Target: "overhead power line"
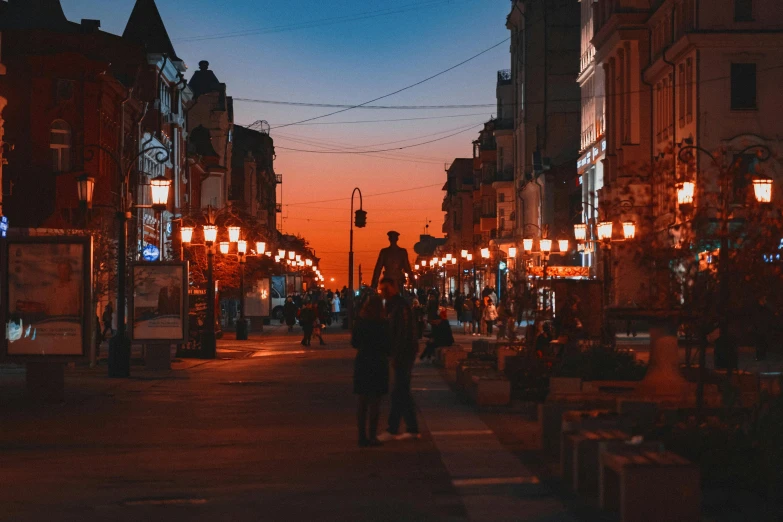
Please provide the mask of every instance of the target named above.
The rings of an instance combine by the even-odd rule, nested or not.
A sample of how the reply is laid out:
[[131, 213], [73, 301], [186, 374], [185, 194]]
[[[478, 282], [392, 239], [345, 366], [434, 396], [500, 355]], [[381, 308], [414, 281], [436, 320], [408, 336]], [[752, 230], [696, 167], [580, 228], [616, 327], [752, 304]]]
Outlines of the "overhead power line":
[[280, 146], [275, 146], [276, 149], [307, 153], [320, 154], [367, 154], [403, 150], [417, 147], [441, 141], [478, 128], [484, 125], [483, 124], [474, 125], [469, 128], [438, 138], [410, 145], [388, 148], [362, 151], [360, 150], [316, 150], [291, 148]]
[[314, 117], [277, 127], [277, 129], [321, 119], [371, 104], [375, 102], [395, 95], [420, 85], [432, 80], [466, 64], [509, 41], [510, 37], [501, 41], [448, 68], [441, 71], [424, 79], [392, 92], [375, 98], [366, 102], [350, 107], [341, 109], [324, 115]]
[[[392, 191], [377, 193], [362, 196], [365, 198], [375, 197], [419, 190], [439, 186], [443, 186], [443, 183], [437, 183], [435, 184], [425, 185]], [[323, 200], [291, 203], [285, 204], [286, 207], [321, 203], [341, 201], [350, 201], [350, 196], [345, 198], [339, 198]]]
[[[431, 105], [399, 105], [385, 106], [361, 104], [361, 105], [296, 102], [273, 100], [266, 100], [234, 97], [233, 100], [241, 102], [292, 106], [330, 108], [343, 108], [349, 110], [353, 109], [374, 110], [430, 110], [453, 109], [482, 108], [496, 107], [497, 103], [471, 104]], [[299, 125], [304, 122], [296, 122], [282, 125], [278, 127], [283, 127], [291, 125]], [[398, 91], [385, 96], [387, 97], [402, 91]], [[339, 111], [331, 114], [336, 114], [343, 111]], [[326, 117], [330, 115], [326, 115], [318, 118]], [[377, 100], [382, 99], [383, 97], [375, 99]], [[418, 85], [416, 84], [408, 88]]]
[[[415, 121], [445, 119], [461, 118], [487, 115], [484, 113], [472, 113], [468, 114], [451, 115], [439, 116], [406, 118], [386, 119], [362, 120], [334, 122], [314, 122], [302, 124], [300, 126], [334, 125], [353, 124], [378, 123]], [[272, 130], [277, 129], [276, 124], [271, 126]]]

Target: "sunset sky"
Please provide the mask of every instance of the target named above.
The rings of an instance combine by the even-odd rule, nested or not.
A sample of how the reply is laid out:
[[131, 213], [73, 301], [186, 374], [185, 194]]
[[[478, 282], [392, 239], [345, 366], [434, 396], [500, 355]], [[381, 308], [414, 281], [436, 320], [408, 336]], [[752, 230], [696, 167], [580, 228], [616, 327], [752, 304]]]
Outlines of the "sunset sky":
[[[280, 126], [333, 112], [337, 109], [259, 103], [236, 100], [242, 99], [329, 104], [360, 104], [403, 88], [459, 63], [509, 37], [504, 23], [511, 3], [504, 0], [332, 0], [324, 3], [311, 0], [156, 0], [178, 54], [189, 66], [188, 79], [204, 59], [235, 99], [235, 122], [246, 125], [260, 119], [270, 122], [277, 153], [275, 170], [283, 175], [283, 232], [303, 234], [322, 259], [321, 268], [330, 287], [346, 285], [351, 190], [357, 185], [365, 195], [364, 209], [368, 212], [368, 227], [355, 233], [356, 264], [363, 267], [365, 281], [369, 281], [378, 250], [387, 244], [386, 231], [394, 229], [401, 233], [400, 244], [411, 252], [430, 219], [430, 234], [441, 237], [444, 167], [455, 157], [468, 157], [481, 123], [494, 115], [496, 71], [510, 67], [507, 42], [461, 67], [414, 88], [379, 101], [377, 105], [486, 105], [481, 107], [440, 109], [355, 109], [312, 122], [275, 129]], [[61, 0], [68, 19], [76, 21], [83, 18], [101, 19], [103, 31], [122, 33], [135, 0]], [[314, 154], [300, 150], [386, 150], [453, 136], [421, 146], [373, 154]], [[384, 196], [371, 195], [394, 191], [404, 191]], [[405, 119], [401, 121], [348, 122]]]

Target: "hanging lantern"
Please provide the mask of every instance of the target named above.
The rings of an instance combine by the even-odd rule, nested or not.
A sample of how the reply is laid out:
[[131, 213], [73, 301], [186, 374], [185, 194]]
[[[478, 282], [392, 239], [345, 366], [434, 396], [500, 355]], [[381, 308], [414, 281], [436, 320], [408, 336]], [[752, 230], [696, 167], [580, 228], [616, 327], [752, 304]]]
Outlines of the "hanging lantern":
[[523, 247], [526, 252], [531, 252], [533, 248], [533, 239], [531, 238], [527, 238], [523, 239]]
[[562, 240], [558, 240], [558, 244], [560, 252], [563, 253], [567, 253], [569, 249], [569, 241], [566, 239], [560, 239]]
[[586, 241], [587, 237], [587, 224], [574, 224], [574, 236], [576, 241]]
[[172, 181], [162, 176], [158, 176], [150, 180], [152, 205], [152, 208], [157, 211], [165, 210], [168, 203], [169, 195], [169, 191]]
[[606, 221], [598, 224], [598, 236], [599, 240], [604, 241], [611, 241], [613, 234], [613, 223], [610, 221]]
[[81, 203], [85, 204], [87, 208], [92, 208], [95, 182], [95, 178], [85, 175], [77, 177], [77, 192], [78, 198]]
[[773, 181], [771, 178], [758, 176], [760, 177], [754, 177], [752, 181], [756, 200], [760, 203], [770, 203], [772, 199], [772, 189]]
[[508, 254], [510, 258], [516, 258], [517, 254], [517, 248], [515, 247], [509, 247], [509, 251]]
[[634, 222], [623, 222], [623, 228], [624, 236], [626, 240], [634, 239], [636, 234], [636, 226]]
[[552, 246], [552, 240], [550, 239], [541, 239], [540, 242], [540, 250], [545, 253], [547, 253], [551, 252]]
[[205, 242], [209, 247], [216, 242], [217, 236], [217, 226], [213, 225], [205, 225], [203, 228]]
[[221, 242], [219, 246], [220, 252], [221, 254], [225, 255], [229, 253], [230, 242]]
[[288, 254], [288, 259], [292, 261], [295, 260], [296, 256], [296, 252], [294, 251], [289, 251]]
[[258, 241], [260, 242], [256, 242], [256, 253], [259, 255], [263, 255], [266, 251], [266, 243], [262, 241]]
[[227, 227], [229, 235], [229, 240], [231, 243], [235, 243], [239, 240], [241, 229], [239, 226], [230, 226], [228, 227]]
[[180, 230], [181, 238], [181, 243], [191, 243], [194, 231], [193, 227], [182, 226]]
[[695, 190], [695, 183], [688, 181], [684, 182], [677, 183], [677, 200], [679, 206], [683, 206], [692, 205], [694, 200]]

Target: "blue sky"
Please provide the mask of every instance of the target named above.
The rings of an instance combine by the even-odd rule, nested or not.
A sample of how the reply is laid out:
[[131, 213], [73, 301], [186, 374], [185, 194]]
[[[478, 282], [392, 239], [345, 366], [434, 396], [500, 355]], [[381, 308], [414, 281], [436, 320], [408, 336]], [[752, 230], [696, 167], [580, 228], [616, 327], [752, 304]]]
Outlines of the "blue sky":
[[[205, 58], [233, 97], [323, 103], [361, 103], [415, 82], [466, 59], [508, 37], [505, 20], [510, 8], [509, 0], [332, 0], [325, 2], [310, 0], [157, 0], [158, 5], [178, 55], [189, 65], [188, 78]], [[291, 206], [295, 203], [349, 196], [354, 185], [361, 186], [365, 193], [444, 182], [444, 163], [458, 156], [469, 156], [478, 128], [433, 144], [394, 153], [395, 159], [370, 158], [353, 155], [319, 155], [281, 150], [285, 147], [310, 149], [314, 146], [291, 140], [315, 140], [342, 146], [361, 146], [407, 139], [477, 125], [494, 114], [494, 108], [446, 110], [354, 110], [321, 121], [325, 122], [458, 115], [469, 115], [445, 119], [365, 124], [293, 126], [271, 133], [278, 147], [276, 169], [285, 175], [286, 232], [302, 232], [319, 249], [326, 252], [347, 250], [347, 232], [332, 233], [333, 225], [315, 220], [342, 210], [342, 203], [328, 203], [319, 209]], [[472, 62], [430, 82], [379, 102], [388, 105], [494, 104], [497, 69], [509, 68], [508, 44], [504, 44]], [[440, 233], [442, 191], [437, 187], [409, 193], [390, 201], [376, 200], [369, 217], [372, 250], [385, 241], [385, 231], [396, 222], [403, 235], [401, 242], [410, 248], [423, 230], [425, 217], [433, 220], [431, 231]], [[61, 0], [68, 19], [98, 18], [104, 31], [122, 33], [135, 0]], [[247, 124], [262, 118], [274, 124], [293, 122], [330, 112], [322, 108], [306, 108], [236, 102], [236, 123]], [[326, 19], [351, 16], [366, 18], [354, 21], [231, 38], [192, 40], [188, 38], [303, 24], [323, 24]], [[339, 273], [344, 262], [329, 259], [339, 281], [348, 275]], [[407, 8], [406, 12], [372, 17], [367, 14]], [[404, 198], [406, 206], [395, 202]]]

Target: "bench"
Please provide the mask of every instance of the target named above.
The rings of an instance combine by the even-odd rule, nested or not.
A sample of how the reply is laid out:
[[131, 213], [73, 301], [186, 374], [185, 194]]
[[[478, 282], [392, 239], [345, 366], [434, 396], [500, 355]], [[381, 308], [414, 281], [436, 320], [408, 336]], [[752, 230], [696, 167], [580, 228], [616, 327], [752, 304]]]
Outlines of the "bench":
[[626, 432], [616, 429], [596, 430], [582, 430], [564, 435], [561, 452], [561, 476], [563, 483], [572, 487], [574, 491], [590, 497], [597, 497], [599, 492], [599, 457], [602, 443], [610, 441], [624, 441], [630, 437]]
[[468, 391], [471, 399], [478, 406], [503, 406], [508, 405], [510, 401], [511, 389], [510, 383], [505, 377], [494, 372], [495, 374], [473, 375], [471, 379], [471, 385]]
[[652, 451], [648, 449], [636, 449], [629, 446], [622, 448], [618, 447], [608, 448], [600, 454], [600, 478], [600, 504], [603, 509], [619, 512], [621, 522], [689, 522], [701, 520], [701, 505], [700, 472], [698, 466], [671, 452], [665, 451]]

